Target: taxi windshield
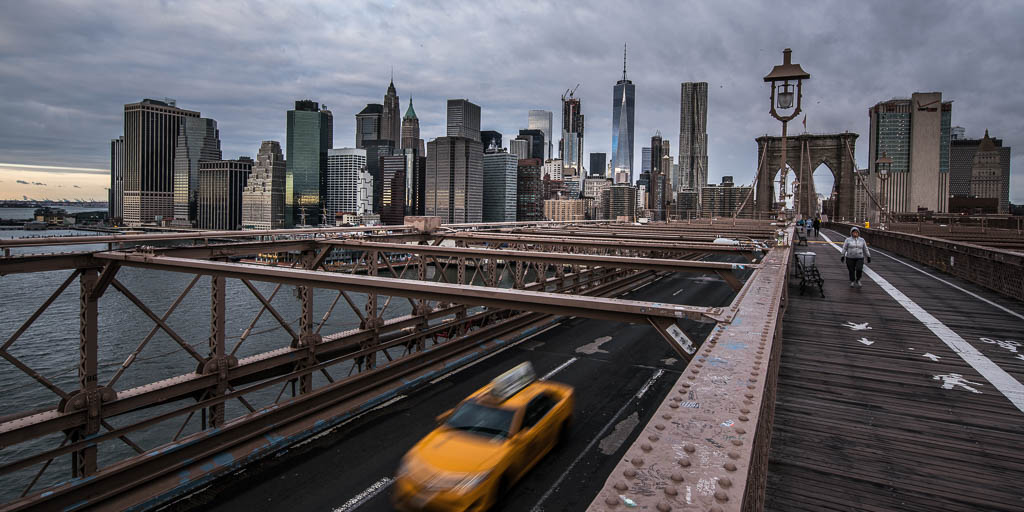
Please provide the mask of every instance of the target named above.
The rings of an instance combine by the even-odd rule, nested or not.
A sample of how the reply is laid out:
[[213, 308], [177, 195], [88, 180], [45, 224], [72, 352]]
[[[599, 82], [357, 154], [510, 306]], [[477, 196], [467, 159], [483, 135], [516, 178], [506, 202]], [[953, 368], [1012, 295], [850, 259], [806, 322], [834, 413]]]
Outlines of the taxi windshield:
[[499, 408], [490, 407], [469, 401], [458, 408], [450, 417], [446, 423], [448, 428], [470, 432], [483, 436], [493, 438], [497, 437], [504, 438], [508, 437], [515, 411]]

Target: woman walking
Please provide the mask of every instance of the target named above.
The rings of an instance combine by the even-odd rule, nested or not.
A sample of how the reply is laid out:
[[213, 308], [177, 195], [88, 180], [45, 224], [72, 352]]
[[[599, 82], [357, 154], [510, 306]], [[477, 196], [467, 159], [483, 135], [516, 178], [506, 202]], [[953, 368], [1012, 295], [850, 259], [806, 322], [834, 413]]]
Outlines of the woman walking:
[[869, 264], [871, 260], [870, 253], [865, 240], [860, 236], [860, 232], [857, 227], [853, 227], [850, 232], [851, 236], [845, 239], [842, 249], [841, 261], [845, 261], [848, 269], [850, 282], [850, 287], [861, 287], [860, 280], [862, 276], [865, 257]]

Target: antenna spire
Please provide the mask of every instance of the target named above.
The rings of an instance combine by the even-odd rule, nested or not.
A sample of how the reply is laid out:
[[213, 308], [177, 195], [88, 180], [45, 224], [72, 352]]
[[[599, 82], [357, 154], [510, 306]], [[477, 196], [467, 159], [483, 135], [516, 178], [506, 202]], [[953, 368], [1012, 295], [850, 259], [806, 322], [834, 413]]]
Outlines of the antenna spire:
[[626, 62], [627, 48], [626, 43], [624, 43], [623, 64], [623, 79], [625, 82], [626, 78]]

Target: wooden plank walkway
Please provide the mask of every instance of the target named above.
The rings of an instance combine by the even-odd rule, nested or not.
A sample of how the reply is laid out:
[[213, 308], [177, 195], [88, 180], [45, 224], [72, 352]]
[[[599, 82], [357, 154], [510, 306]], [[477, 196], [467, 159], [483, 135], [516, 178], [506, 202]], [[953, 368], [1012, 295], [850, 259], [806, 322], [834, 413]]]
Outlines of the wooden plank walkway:
[[[817, 265], [826, 280], [824, 299], [814, 291], [800, 297], [793, 279], [783, 329], [783, 345], [768, 475], [766, 509], [782, 511], [915, 511], [1024, 510], [1024, 411], [1012, 401], [1014, 385], [1024, 381], [1024, 304], [1006, 299], [972, 285], [903, 260], [876, 253], [870, 268], [1005, 373], [987, 371], [988, 380], [866, 274], [861, 288], [850, 288], [838, 251], [828, 244], [811, 243], [809, 248], [797, 247], [798, 253], [809, 250], [817, 253]], [[841, 244], [841, 235], [824, 229], [823, 233]]]

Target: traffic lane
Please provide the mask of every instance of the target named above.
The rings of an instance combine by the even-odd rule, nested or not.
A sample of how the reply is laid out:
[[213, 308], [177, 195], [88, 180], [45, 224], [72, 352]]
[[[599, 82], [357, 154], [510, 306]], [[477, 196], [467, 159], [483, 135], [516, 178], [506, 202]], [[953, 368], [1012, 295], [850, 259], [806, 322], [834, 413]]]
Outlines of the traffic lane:
[[[222, 486], [212, 503], [201, 503], [210, 497], [197, 497], [193, 502], [211, 510], [235, 510], [246, 507], [292, 507], [335, 510], [377, 484], [379, 488], [383, 479], [392, 475], [401, 457], [411, 446], [435, 427], [435, 417], [504, 371], [525, 360], [531, 360], [540, 376], [573, 357], [591, 358], [595, 360], [628, 359], [632, 365], [618, 367], [621, 374], [600, 372], [569, 384], [577, 385], [577, 404], [593, 418], [589, 430], [600, 429], [602, 421], [614, 415], [632, 392], [623, 386], [649, 370], [638, 365], [657, 366], [681, 370], [682, 364], [651, 327], [580, 319], [572, 319], [517, 346], [493, 356], [386, 407], [374, 411], [332, 432], [329, 437], [338, 441], [293, 448], [282, 465], [270, 461], [246, 468], [247, 476]], [[718, 301], [709, 305], [727, 304], [731, 290], [722, 283], [693, 282], [688, 274], [674, 274], [625, 295], [630, 298], [677, 303]], [[387, 489], [366, 501], [387, 507]], [[604, 336], [612, 338], [589, 355], [585, 348]], [[605, 406], [596, 412], [588, 400], [596, 400]], [[664, 396], [657, 387], [651, 396]], [[709, 329], [707, 323], [697, 325]]]

